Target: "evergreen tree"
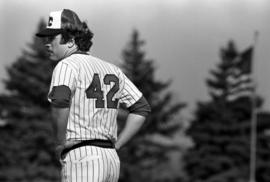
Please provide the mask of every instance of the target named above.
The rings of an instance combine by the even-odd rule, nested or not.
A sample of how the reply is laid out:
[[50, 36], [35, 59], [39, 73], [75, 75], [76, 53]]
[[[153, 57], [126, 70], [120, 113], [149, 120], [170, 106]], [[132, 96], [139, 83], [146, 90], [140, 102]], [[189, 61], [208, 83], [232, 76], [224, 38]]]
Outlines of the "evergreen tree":
[[[130, 182], [141, 181], [169, 181], [174, 177], [167, 174], [170, 173], [167, 162], [168, 160], [167, 155], [172, 148], [167, 148], [159, 144], [153, 140], [157, 135], [172, 139], [176, 132], [179, 132], [180, 124], [179, 120], [174, 120], [174, 116], [186, 105], [183, 103], [173, 103], [173, 94], [167, 91], [167, 89], [171, 83], [170, 81], [166, 82], [159, 81], [155, 79], [155, 69], [153, 61], [145, 58], [145, 52], [141, 50], [145, 42], [139, 38], [139, 33], [135, 30], [128, 45], [123, 52], [123, 62], [122, 67], [125, 73], [134, 84], [141, 90], [151, 106], [152, 111], [145, 124], [141, 130], [127, 146], [120, 150], [121, 165], [122, 165], [120, 181], [126, 181]], [[124, 122], [119, 121], [120, 131]]]
[[269, 152], [270, 148], [270, 144], [269, 140], [270, 136], [269, 134], [270, 128], [270, 113], [269, 111], [267, 112], [259, 112], [257, 118], [258, 122], [257, 127], [257, 133], [258, 133], [257, 137], [256, 164], [256, 181], [259, 182], [266, 182], [270, 180], [270, 173], [269, 175], [270, 167], [270, 154]]
[[[0, 144], [0, 181], [23, 181], [27, 182], [50, 181], [56, 181], [60, 178], [58, 173], [59, 169], [58, 164], [54, 155], [53, 142], [50, 113], [50, 108], [47, 99], [47, 95], [54, 63], [49, 60], [43, 42], [38, 38], [34, 37], [33, 42], [28, 45], [28, 49], [23, 51], [21, 56], [7, 69], [8, 77], [4, 82], [7, 92], [0, 95], [0, 118], [8, 123], [1, 127], [0, 135], [1, 139]], [[41, 21], [38, 26], [38, 30], [44, 29], [45, 25], [44, 21]]]
[[[250, 145], [250, 132], [252, 105], [250, 97], [242, 97], [232, 101], [227, 100], [230, 93], [228, 78], [233, 75], [230, 69], [236, 66], [235, 62], [237, 57], [241, 55], [236, 48], [234, 42], [230, 41], [226, 48], [222, 48], [220, 53], [221, 61], [217, 66], [217, 70], [210, 70], [212, 77], [206, 81], [211, 99], [205, 102], [199, 102], [195, 114], [195, 118], [192, 122], [191, 126], [187, 131], [194, 141], [195, 145], [193, 148], [188, 151], [185, 157], [185, 169], [189, 177], [189, 181], [196, 182], [230, 182], [234, 181], [237, 182], [248, 181], [249, 177]], [[265, 145], [265, 137], [262, 128], [258, 132], [259, 138], [263, 138], [263, 140], [258, 140], [260, 146], [264, 146], [264, 148], [259, 148], [258, 151], [264, 151], [270, 146]], [[262, 103], [260, 98], [256, 95], [256, 103], [257, 109], [261, 107]], [[266, 178], [259, 181], [269, 181], [269, 174]], [[259, 124], [265, 126], [265, 121], [261, 123], [258, 121]], [[263, 169], [269, 169], [269, 164], [268, 167]], [[261, 156], [257, 156], [259, 160]]]

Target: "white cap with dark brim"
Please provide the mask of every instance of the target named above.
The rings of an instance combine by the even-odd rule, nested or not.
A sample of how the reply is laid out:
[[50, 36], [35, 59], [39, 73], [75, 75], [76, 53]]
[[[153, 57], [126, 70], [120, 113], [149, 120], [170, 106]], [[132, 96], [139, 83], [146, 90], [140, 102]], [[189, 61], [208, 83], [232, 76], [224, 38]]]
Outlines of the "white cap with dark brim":
[[45, 37], [54, 36], [59, 34], [63, 32], [64, 29], [63, 29], [66, 24], [69, 24], [74, 26], [75, 27], [80, 27], [82, 23], [81, 22], [76, 13], [72, 11], [67, 9], [64, 9], [60, 11], [55, 11], [50, 13], [48, 23], [45, 29], [36, 34], [36, 36], [41, 37]]

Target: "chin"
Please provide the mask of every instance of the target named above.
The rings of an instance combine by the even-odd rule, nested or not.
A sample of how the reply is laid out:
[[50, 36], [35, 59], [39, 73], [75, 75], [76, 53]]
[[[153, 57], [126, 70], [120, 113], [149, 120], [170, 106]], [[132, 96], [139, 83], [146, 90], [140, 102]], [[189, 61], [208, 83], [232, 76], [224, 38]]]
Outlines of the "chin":
[[50, 56], [50, 58], [49, 56], [50, 60], [55, 61], [59, 61], [59, 58], [58, 58], [54, 56]]

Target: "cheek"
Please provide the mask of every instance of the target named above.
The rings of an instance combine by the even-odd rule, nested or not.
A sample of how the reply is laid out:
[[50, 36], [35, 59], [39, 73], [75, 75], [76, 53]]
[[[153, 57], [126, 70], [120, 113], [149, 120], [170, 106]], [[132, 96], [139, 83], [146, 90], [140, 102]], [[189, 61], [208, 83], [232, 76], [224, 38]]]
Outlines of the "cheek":
[[58, 58], [58, 59], [62, 59], [63, 58], [65, 54], [65, 50], [66, 50], [64, 46], [60, 45], [58, 45], [55, 49], [56, 52], [55, 53]]
[[65, 48], [64, 46], [60, 45], [58, 47], [59, 54], [64, 54], [66, 49]]

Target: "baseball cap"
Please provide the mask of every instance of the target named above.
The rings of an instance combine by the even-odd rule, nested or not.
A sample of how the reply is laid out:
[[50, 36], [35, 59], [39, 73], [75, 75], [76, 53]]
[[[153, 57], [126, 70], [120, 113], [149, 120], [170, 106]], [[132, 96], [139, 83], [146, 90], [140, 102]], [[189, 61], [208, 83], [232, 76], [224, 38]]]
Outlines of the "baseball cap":
[[65, 25], [69, 24], [73, 26], [78, 28], [81, 27], [82, 23], [79, 18], [77, 14], [71, 10], [67, 9], [62, 9], [64, 10], [50, 12], [48, 23], [45, 29], [36, 34], [36, 36], [41, 37], [43, 37], [54, 36], [63, 32]]

